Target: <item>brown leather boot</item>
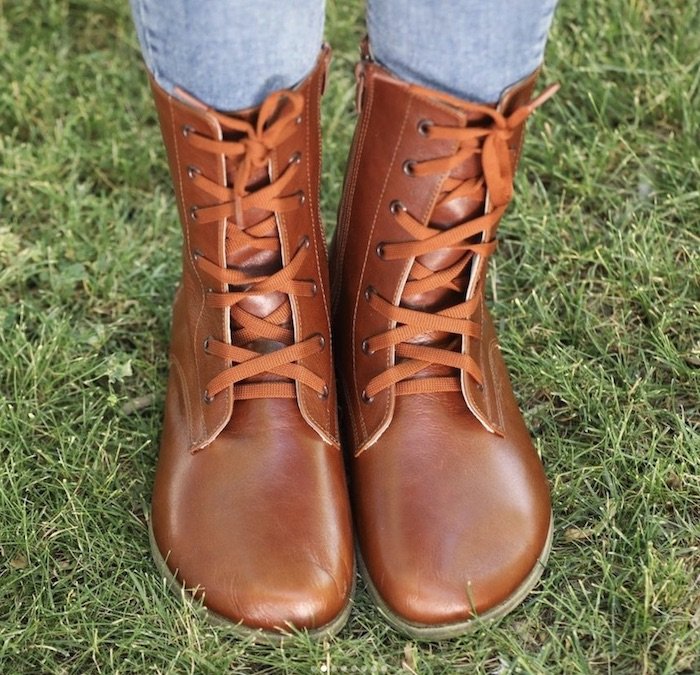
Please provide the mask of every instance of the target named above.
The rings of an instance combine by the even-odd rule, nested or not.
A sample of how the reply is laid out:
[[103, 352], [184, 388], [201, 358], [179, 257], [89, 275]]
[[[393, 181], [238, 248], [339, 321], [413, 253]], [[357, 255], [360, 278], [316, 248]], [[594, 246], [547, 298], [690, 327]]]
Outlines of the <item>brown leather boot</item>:
[[313, 73], [295, 89], [271, 94], [258, 109], [230, 114], [217, 113], [184, 93], [174, 98], [152, 83], [176, 193], [184, 236], [182, 281], [174, 302], [169, 378], [163, 434], [153, 496], [151, 528], [153, 554], [163, 573], [179, 589], [183, 584], [201, 599], [212, 617], [275, 637], [293, 627], [317, 636], [338, 632], [348, 617], [354, 569], [350, 512], [337, 429], [335, 386], [331, 355], [327, 262], [324, 234], [318, 208], [320, 159], [319, 106], [330, 52], [325, 48]]
[[345, 405], [347, 446], [352, 450], [352, 500], [365, 577], [373, 596], [391, 624], [415, 638], [438, 639], [458, 635], [472, 626], [477, 615], [483, 619], [500, 617], [520, 603], [539, 578], [550, 547], [552, 523], [547, 480], [516, 403], [484, 298], [487, 260], [495, 248], [496, 227], [511, 197], [513, 173], [519, 155], [525, 119], [553, 90], [530, 102], [536, 74], [507, 92], [497, 106], [478, 105], [401, 81], [367, 58], [357, 68], [359, 118], [345, 184], [333, 254], [334, 322], [339, 379]]

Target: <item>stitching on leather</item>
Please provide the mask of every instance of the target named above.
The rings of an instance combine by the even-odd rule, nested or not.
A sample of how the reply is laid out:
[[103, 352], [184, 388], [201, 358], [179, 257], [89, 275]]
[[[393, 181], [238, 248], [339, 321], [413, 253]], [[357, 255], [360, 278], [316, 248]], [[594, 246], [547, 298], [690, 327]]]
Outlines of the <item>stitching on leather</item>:
[[[373, 235], [376, 225], [380, 207], [383, 202], [387, 187], [401, 142], [412, 105], [412, 98], [409, 98], [394, 149], [378, 200], [367, 242], [367, 246], [360, 277], [360, 282], [356, 299], [352, 325], [352, 342], [353, 376], [357, 382], [356, 369], [356, 329], [357, 312], [361, 295], [365, 272]], [[387, 420], [392, 396], [387, 395], [383, 419], [379, 426], [381, 427]], [[367, 434], [366, 425], [362, 414], [360, 411], [360, 419], [365, 437]], [[390, 367], [391, 359], [390, 350], [387, 350], [386, 368]], [[361, 410], [359, 397], [355, 386], [355, 395], [359, 410]], [[377, 86], [373, 82], [373, 88]]]
[[[180, 203], [183, 216], [184, 234], [187, 244], [187, 260], [183, 262], [183, 266], [190, 263], [191, 245], [189, 226], [186, 219], [186, 211], [182, 178], [179, 145], [175, 120], [175, 115], [172, 96], [167, 95], [168, 107], [170, 115], [171, 127], [175, 156], [175, 161], [178, 186], [178, 196]], [[200, 283], [200, 289], [201, 299], [200, 312], [195, 323], [195, 334], [196, 334], [203, 310], [204, 298], [201, 282], [198, 272], [194, 267], [195, 274]], [[200, 370], [198, 356], [192, 344], [193, 336], [189, 335], [189, 341], [193, 351], [198, 382], [198, 390], [200, 387]], [[192, 428], [191, 439], [191, 443], [199, 442], [201, 435], [200, 433], [195, 433]], [[206, 423], [204, 420], [204, 414], [200, 410], [203, 430], [206, 432]], [[190, 394], [190, 389], [186, 388], [186, 395], [189, 400]]]
[[[387, 175], [377, 207], [377, 212], [375, 212], [375, 223], [381, 203], [382, 203], [386, 187], [394, 165], [398, 150], [402, 143], [408, 117], [414, 102], [414, 97], [409, 94], [409, 99], [400, 128], [396, 146], [393, 153]], [[387, 391], [385, 407], [382, 421], [379, 426], [380, 428], [385, 426], [389, 418], [391, 405], [394, 403], [395, 393], [395, 385], [391, 391]], [[387, 349], [386, 358], [386, 368], [388, 369], [393, 365], [395, 358], [395, 347]], [[407, 262], [402, 273], [403, 279], [399, 281], [398, 287], [405, 286], [406, 278], [410, 272], [410, 268]], [[387, 321], [387, 330], [395, 327], [395, 321]], [[371, 232], [367, 245], [371, 244], [372, 236]], [[396, 303], [396, 292], [394, 299]]]
[[[332, 433], [328, 429], [328, 425], [321, 424], [314, 415], [312, 409], [312, 404], [307, 406], [308, 396], [303, 384], [296, 383], [297, 394], [303, 403], [302, 417], [308, 418], [313, 425], [327, 434], [335, 443], [339, 443]], [[287, 220], [284, 213], [275, 212], [275, 218], [283, 250], [287, 251], [287, 259], [291, 254], [286, 224]], [[297, 311], [293, 313], [295, 323], [298, 327], [297, 336], [303, 337], [303, 326], [302, 313], [299, 308], [298, 301], [291, 295], [289, 300], [291, 307]], [[305, 149], [307, 158], [309, 154], [310, 137], [308, 124], [305, 134]], [[277, 172], [276, 153], [270, 160], [271, 166], [275, 176]], [[309, 198], [311, 202], [310, 175], [307, 168], [307, 189], [309, 189]], [[304, 114], [308, 115], [309, 106], [305, 96], [305, 107]], [[316, 255], [316, 244], [314, 240], [314, 250]]]
[[[192, 352], [194, 357], [198, 383], [198, 391], [202, 389], [201, 374], [202, 369], [201, 360], [195, 342], [195, 336], [198, 335], [205, 309], [205, 296], [202, 279], [197, 268], [191, 261], [191, 243], [184, 197], [180, 155], [173, 113], [173, 98], [168, 95], [168, 99], [171, 116], [171, 123], [175, 148], [177, 172], [180, 200], [184, 220], [188, 251], [187, 262], [183, 261], [183, 264], [191, 265], [199, 284], [200, 298], [200, 308], [194, 326], [194, 335], [190, 337]], [[201, 432], [193, 442], [199, 443], [210, 435], [205, 414], [200, 405], [201, 425]], [[229, 415], [228, 405], [225, 410], [214, 423], [214, 428], [221, 427], [225, 424]], [[225, 317], [221, 320], [226, 331]]]
[[[474, 385], [473, 380], [467, 379], [468, 384], [469, 398], [468, 405], [472, 405], [479, 414], [491, 423], [491, 417], [488, 411], [484, 411], [483, 407], [478, 404], [475, 397], [472, 392], [472, 388]], [[483, 341], [479, 339], [478, 341], [479, 349], [479, 365], [483, 367], [484, 359], [484, 346]], [[483, 318], [484, 310], [482, 305], [480, 302], [479, 307], [480, 316], [479, 319], [479, 323], [483, 325], [484, 316]], [[484, 389], [488, 385], [484, 377]], [[486, 402], [487, 396], [485, 392], [484, 399]]]
[[194, 432], [192, 424], [192, 413], [184, 371], [177, 357], [171, 354], [170, 361], [171, 370], [174, 370], [178, 383], [179, 389], [185, 404], [185, 412], [187, 419], [190, 436], [190, 441], [189, 446], [192, 447], [194, 440]]
[[[353, 140], [351, 163], [349, 168], [352, 172], [344, 186], [341, 204], [342, 212], [337, 220], [342, 223], [340, 247], [335, 251], [336, 273], [337, 301], [340, 300], [344, 270], [345, 257], [349, 235], [349, 224], [357, 183], [360, 161], [369, 124], [371, 103], [373, 99], [373, 90], [371, 94], [367, 89], [366, 78], [364, 85], [368, 103], [363, 107], [360, 117], [361, 124], [358, 134], [357, 143]], [[335, 306], [336, 297], [332, 299]], [[364, 79], [367, 76], [363, 74]]]
[[[347, 235], [345, 240], [346, 244], [349, 237], [350, 221], [359, 172], [359, 168], [364, 151], [364, 145], [374, 102], [374, 81], [370, 88], [365, 81], [365, 92], [366, 98], [363, 110], [363, 128], [361, 129], [362, 137], [358, 144], [355, 164], [352, 179], [350, 183], [351, 189], [348, 200]], [[361, 412], [359, 399], [357, 395], [358, 384], [356, 369], [355, 346], [355, 333], [357, 309], [361, 292], [362, 282], [361, 279], [358, 284], [351, 330], [351, 352], [353, 379], [352, 392], [357, 400], [357, 407], [363, 432], [366, 436], [366, 430]], [[352, 408], [352, 396], [347, 399], [349, 412]], [[339, 280], [339, 290], [342, 285], [342, 280]], [[345, 256], [345, 251], [343, 251], [343, 259]]]
[[[218, 429], [207, 434], [210, 436], [215, 433], [218, 434], [230, 418], [232, 414], [234, 401], [233, 387], [231, 384], [224, 392], [226, 405], [216, 425]], [[230, 309], [225, 308], [220, 310], [222, 333], [229, 343], [231, 338], [231, 324]], [[226, 265], [226, 245], [227, 219], [224, 219], [220, 229], [219, 239], [220, 251], [225, 267]], [[226, 158], [222, 155], [219, 159], [224, 183], [226, 182], [227, 171], [226, 164]], [[218, 137], [223, 138], [223, 132], [218, 122], [214, 122], [216, 132]], [[202, 308], [202, 314], [204, 311], [204, 302]]]
[[350, 421], [352, 429], [354, 445], [359, 447], [361, 444], [361, 438], [359, 434], [359, 431], [355, 422], [355, 417], [351, 412], [348, 402], [350, 399], [350, 390], [347, 383], [342, 378], [338, 380], [338, 386], [343, 388], [344, 396], [343, 400], [346, 416]]
[[[340, 444], [330, 425], [330, 407], [326, 405], [325, 410], [327, 416], [325, 424], [318, 421], [313, 413], [313, 400], [312, 403], [304, 406], [306, 414], [313, 423], [327, 434], [334, 443]], [[312, 196], [316, 193], [312, 190], [311, 179], [311, 173], [307, 166], [306, 174], [307, 192], [309, 200], [309, 208], [312, 225], [312, 235], [318, 227], [316, 221], [316, 210], [313, 203]], [[319, 274], [319, 285], [322, 291], [326, 315], [328, 318], [328, 308], [323, 287], [323, 282], [318, 255], [317, 237], [314, 237], [313, 247], [317, 270]], [[306, 156], [309, 157], [310, 151], [310, 125], [307, 123], [305, 133], [305, 148]], [[305, 113], [308, 119], [312, 107], [307, 94], [305, 104]], [[306, 403], [308, 399], [308, 393], [303, 385], [299, 385], [302, 398]], [[320, 102], [322, 82], [319, 77], [316, 94]], [[319, 133], [319, 168], [320, 166], [320, 119], [318, 123]], [[331, 333], [329, 325], [329, 349], [331, 348], [330, 337]], [[299, 322], [301, 330], [301, 313], [299, 312]], [[318, 105], [313, 111], [318, 110]]]
[[[437, 181], [424, 208], [420, 221], [426, 224], [433, 209], [441, 188], [448, 174], [446, 172], [441, 180]], [[411, 270], [415, 262], [415, 256], [407, 260], [402, 270], [395, 294], [392, 299], [394, 303], [398, 303], [401, 297]], [[399, 143], [402, 141], [409, 112], [417, 98], [425, 104], [433, 105], [436, 103], [430, 99], [415, 94], [409, 90], [409, 102], [406, 108], [406, 112], [400, 132]], [[395, 385], [387, 398], [385, 414], [379, 429], [388, 421], [390, 405], [395, 398]], [[387, 349], [387, 369], [394, 364], [395, 356], [395, 346]], [[455, 111], [445, 106], [439, 106], [447, 113], [454, 117], [460, 117]], [[397, 322], [389, 320], [388, 325], [389, 329], [395, 328]], [[454, 141], [451, 146], [454, 151], [458, 146], [458, 142]]]
[[[277, 229], [281, 244], [282, 266], [286, 265], [291, 255], [291, 253], [287, 231], [287, 220], [284, 213], [275, 211], [274, 216]], [[299, 339], [303, 334], [303, 324], [299, 307], [298, 302], [293, 296], [288, 296], [288, 300], [292, 309], [292, 318], [294, 326], [295, 339]], [[276, 147], [274, 154], [270, 155], [268, 166], [268, 175], [277, 177], [278, 166], [277, 157], [279, 151]], [[304, 400], [304, 392], [303, 385], [297, 382], [295, 388], [300, 399]]]
[[504, 431], [505, 427], [501, 397], [502, 399], [502, 383], [493, 366], [495, 361], [494, 352], [500, 352], [498, 342], [495, 338], [490, 341], [488, 352], [489, 354], [489, 363], [490, 371], [492, 376], [491, 380], [493, 383], [494, 395], [496, 402], [498, 418], [498, 423], [501, 430]]
[[[233, 395], [233, 384], [222, 392], [225, 396], [226, 405], [216, 426], [216, 431], [207, 432], [208, 436], [218, 434], [231, 417], [233, 413], [234, 396]], [[219, 310], [221, 323], [221, 332], [230, 344], [231, 340], [231, 310], [227, 308]], [[220, 248], [219, 252], [224, 262], [224, 267], [226, 267], [226, 235], [228, 219], [224, 219], [221, 225], [218, 226], [219, 230], [219, 243]], [[219, 158], [219, 164], [224, 182], [226, 184], [226, 159], [222, 154]], [[218, 121], [214, 121], [214, 128], [218, 137], [223, 138], [223, 132]], [[204, 304], [202, 304], [202, 313], [204, 313]]]
[[[308, 394], [304, 385], [297, 382], [296, 388], [303, 404], [305, 415], [309, 418], [314, 425], [323, 427], [314, 416], [312, 409], [312, 405], [308, 403]], [[304, 333], [303, 326], [302, 313], [299, 307], [299, 302], [295, 296], [289, 296], [289, 300], [296, 310], [296, 315], [295, 319], [298, 324], [298, 338], [303, 339]], [[280, 236], [283, 240], [288, 253], [288, 257], [291, 257], [291, 251], [289, 248], [289, 242], [286, 225], [287, 219], [285, 213], [279, 213], [279, 218], [278, 222], [284, 224], [280, 229]], [[308, 158], [309, 142], [308, 124], [307, 126], [304, 142], [305, 146], [305, 154]], [[304, 114], [308, 116], [308, 96], [305, 94], [305, 105]], [[308, 169], [307, 172], [307, 191], [310, 185]], [[310, 204], [310, 211], [314, 210]], [[310, 193], [307, 199], [311, 200]]]
[[[311, 179], [311, 173], [307, 166], [307, 194], [312, 195], [315, 208], [311, 208], [312, 204], [310, 198], [310, 209], [312, 224], [312, 233], [316, 233], [314, 244], [314, 253], [322, 298], [324, 307], [329, 339], [328, 344], [329, 354], [332, 354], [332, 332], [330, 324], [330, 309], [326, 296], [325, 287], [317, 243], [318, 238], [325, 240], [320, 214], [320, 204], [318, 204], [318, 190], [312, 190]], [[319, 169], [319, 181], [322, 162], [322, 157], [320, 121], [320, 110], [319, 112], [323, 81], [328, 76], [326, 72], [323, 79], [320, 77], [317, 86], [316, 100], [314, 104], [314, 114], [318, 111], [319, 119], [317, 125], [317, 136], [318, 142], [317, 165]], [[330, 405], [325, 404], [326, 421], [325, 428], [329, 435], [334, 436], [335, 429], [331, 427]], [[307, 125], [307, 134], [307, 157], [310, 144], [310, 125]], [[327, 356], [330, 370], [332, 370], [332, 360]], [[328, 381], [328, 387], [332, 384]], [[329, 380], [331, 375], [329, 370]]]

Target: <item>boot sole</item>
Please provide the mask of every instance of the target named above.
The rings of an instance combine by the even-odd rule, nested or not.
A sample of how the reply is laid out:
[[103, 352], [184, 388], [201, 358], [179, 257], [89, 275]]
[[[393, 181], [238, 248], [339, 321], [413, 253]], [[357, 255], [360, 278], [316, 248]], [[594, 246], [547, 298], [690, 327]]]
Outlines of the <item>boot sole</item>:
[[532, 570], [518, 588], [502, 602], [483, 613], [458, 623], [440, 624], [423, 624], [411, 622], [404, 619], [391, 610], [385, 602], [373, 584], [358, 547], [357, 556], [362, 576], [374, 601], [380, 612], [389, 624], [403, 634], [420, 641], [435, 641], [457, 637], [468, 633], [485, 624], [502, 618], [519, 606], [538, 583], [543, 572], [551, 550], [553, 535], [553, 516], [550, 514], [550, 524], [545, 545]]
[[298, 629], [291, 627], [286, 631], [275, 631], [253, 628], [227, 618], [208, 608], [192, 594], [191, 590], [185, 587], [170, 570], [157, 545], [149, 517], [148, 524], [150, 545], [152, 557], [159, 573], [167, 583], [170, 590], [176, 595], [185, 598], [201, 616], [211, 624], [225, 627], [238, 637], [243, 638], [251, 638], [256, 641], [277, 645], [299, 636], [304, 636], [315, 640], [336, 635], [346, 624], [351, 611], [355, 586], [356, 572], [353, 568], [353, 583], [348, 600], [342, 611], [331, 621], [321, 627], [310, 629]]

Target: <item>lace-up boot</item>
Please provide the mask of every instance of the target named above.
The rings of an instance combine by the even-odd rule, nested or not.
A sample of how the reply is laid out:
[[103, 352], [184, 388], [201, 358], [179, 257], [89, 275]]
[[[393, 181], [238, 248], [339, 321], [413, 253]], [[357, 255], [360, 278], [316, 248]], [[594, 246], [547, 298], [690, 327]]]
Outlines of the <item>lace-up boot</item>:
[[336, 357], [345, 415], [345, 437], [352, 456], [351, 496], [366, 581], [377, 603], [391, 623], [414, 638], [437, 639], [458, 635], [472, 626], [477, 615], [484, 619], [500, 617], [520, 603], [539, 578], [551, 543], [551, 511], [547, 480], [513, 395], [484, 296], [487, 260], [496, 247], [496, 228], [509, 200], [526, 117], [555, 91], [553, 87], [532, 101], [535, 74], [505, 93], [498, 105], [478, 105], [401, 81], [366, 57], [357, 67], [359, 117], [332, 252]]
[[332, 367], [326, 249], [318, 207], [320, 159], [319, 106], [329, 55], [325, 48], [313, 73], [295, 89], [271, 94], [258, 109], [224, 114], [208, 108], [184, 92], [172, 97], [152, 82], [184, 233], [182, 280], [174, 302], [166, 411], [152, 505], [151, 532], [153, 553], [165, 576], [178, 588], [184, 585], [200, 598], [211, 616], [273, 638], [291, 629], [306, 629], [315, 636], [338, 631], [347, 618], [354, 568], [348, 498], [337, 429], [335, 385]]

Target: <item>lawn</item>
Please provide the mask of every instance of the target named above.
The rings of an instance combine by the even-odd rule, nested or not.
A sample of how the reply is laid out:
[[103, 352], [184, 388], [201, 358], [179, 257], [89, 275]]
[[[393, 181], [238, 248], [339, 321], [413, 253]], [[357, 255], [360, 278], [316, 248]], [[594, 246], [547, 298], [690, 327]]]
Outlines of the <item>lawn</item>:
[[[340, 636], [316, 644], [301, 636], [279, 648], [244, 642], [209, 624], [165, 587], [149, 557], [147, 520], [166, 381], [170, 305], [179, 274], [179, 228], [158, 128], [126, 2], [99, 0], [0, 0], [0, 622], [0, 673], [190, 673], [699, 673], [700, 665], [700, 15], [698, 3], [679, 0], [610, 0], [603, 2], [564, 2], [555, 18], [543, 81], [561, 81], [562, 89], [531, 121], [513, 205], [504, 220], [490, 278], [495, 318], [520, 402], [551, 480], [555, 519], [554, 547], [543, 581], [521, 609], [458, 640], [417, 645], [385, 625], [359, 580], [352, 617]], [[329, 1], [327, 34], [336, 51], [324, 107], [325, 147], [323, 209], [332, 230], [354, 118], [352, 68], [363, 31], [361, 2]]]

